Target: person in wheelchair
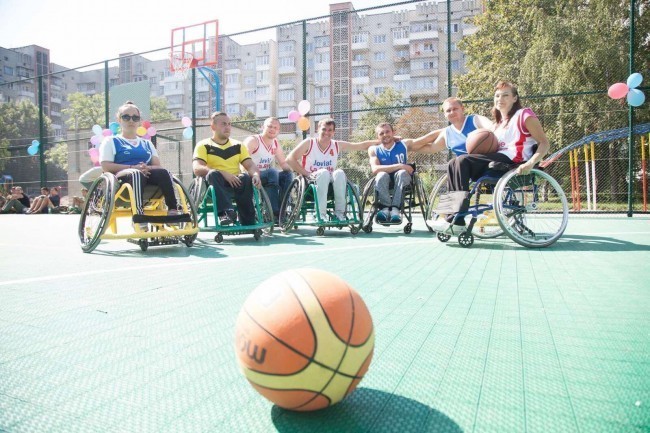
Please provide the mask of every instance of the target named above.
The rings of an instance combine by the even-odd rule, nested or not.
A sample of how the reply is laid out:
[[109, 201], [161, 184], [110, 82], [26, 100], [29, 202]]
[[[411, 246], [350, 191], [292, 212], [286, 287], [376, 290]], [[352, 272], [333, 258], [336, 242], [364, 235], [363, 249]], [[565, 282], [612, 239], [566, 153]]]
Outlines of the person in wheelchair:
[[[102, 142], [99, 149], [99, 161], [104, 172], [113, 173], [120, 181], [128, 183], [132, 186], [136, 208], [135, 213], [143, 216], [143, 190], [146, 185], [157, 185], [162, 192], [167, 206], [169, 215], [176, 215], [180, 213], [174, 187], [172, 176], [169, 171], [161, 166], [157, 151], [152, 142], [138, 136], [136, 132], [141, 122], [141, 116], [139, 108], [131, 101], [127, 101], [118, 109], [117, 120], [121, 128], [121, 134], [105, 138]], [[140, 230], [147, 230], [148, 223], [140, 223]]]
[[[408, 150], [414, 149], [423, 150], [425, 144], [432, 142], [441, 133], [437, 130], [416, 139], [404, 139], [398, 140], [395, 136], [393, 127], [389, 122], [379, 123], [375, 130], [380, 143], [369, 147], [368, 152], [372, 174], [376, 177], [375, 186], [379, 208], [376, 219], [380, 223], [389, 223], [398, 224], [402, 222], [401, 211], [404, 188], [410, 185], [415, 168], [413, 164], [408, 164]], [[395, 184], [392, 198], [391, 199], [389, 189], [391, 183]]]
[[305, 139], [288, 154], [287, 161], [292, 169], [299, 174], [304, 176], [316, 184], [318, 203], [319, 207], [318, 212], [321, 220], [328, 221], [327, 210], [327, 196], [329, 184], [333, 185], [335, 207], [332, 222], [347, 222], [345, 211], [347, 203], [346, 196], [347, 179], [343, 170], [336, 168], [340, 150], [367, 150], [372, 144], [376, 144], [377, 140], [371, 140], [353, 143], [333, 139], [335, 128], [335, 121], [331, 118], [326, 118], [319, 121], [317, 127], [317, 137]]
[[[252, 186], [261, 187], [260, 174], [247, 149], [241, 142], [230, 139], [231, 127], [231, 120], [225, 112], [216, 112], [211, 115], [211, 128], [213, 132], [213, 136], [199, 142], [194, 150], [193, 161], [193, 171], [196, 176], [204, 177], [208, 183], [213, 186], [216, 195], [219, 223], [225, 225], [234, 223], [237, 219], [237, 214], [232, 207], [232, 198], [234, 197], [238, 211], [241, 225], [255, 225], [256, 219]], [[248, 172], [243, 174], [240, 169], [240, 164]]]
[[[278, 222], [278, 217], [281, 199], [293, 179], [293, 173], [285, 158], [282, 148], [278, 142], [277, 137], [280, 131], [280, 123], [278, 119], [274, 117], [269, 117], [264, 121], [262, 133], [247, 137], [243, 143], [247, 149], [260, 174], [261, 182], [269, 198], [276, 223]], [[282, 171], [272, 167], [274, 159], [282, 170]]]
[[499, 142], [499, 151], [488, 154], [463, 154], [448, 162], [448, 193], [440, 198], [440, 208], [435, 211], [448, 217], [433, 223], [432, 227], [435, 231], [456, 235], [466, 230], [464, 218], [457, 216], [468, 211], [470, 182], [483, 176], [489, 169], [494, 168], [500, 171], [507, 171], [511, 166], [518, 165], [517, 174], [528, 174], [535, 165], [541, 161], [549, 149], [550, 145], [539, 120], [531, 109], [522, 107], [516, 86], [508, 81], [500, 81], [495, 85], [494, 106], [491, 111], [494, 121], [491, 128]]

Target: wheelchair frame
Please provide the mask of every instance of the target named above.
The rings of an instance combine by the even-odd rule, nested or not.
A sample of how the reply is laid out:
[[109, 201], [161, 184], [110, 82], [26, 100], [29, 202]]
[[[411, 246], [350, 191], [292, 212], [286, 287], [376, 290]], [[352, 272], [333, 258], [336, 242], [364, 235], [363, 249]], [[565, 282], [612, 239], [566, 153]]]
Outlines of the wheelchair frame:
[[[193, 182], [190, 188], [190, 195], [197, 207], [199, 230], [202, 232], [216, 232], [214, 239], [217, 243], [223, 242], [223, 235], [253, 234], [255, 241], [259, 240], [262, 234], [269, 235], [273, 233], [274, 220], [271, 202], [263, 187], [258, 188], [253, 185], [253, 198], [256, 217], [257, 221], [262, 221], [255, 224], [246, 226], [242, 225], [239, 220], [230, 225], [223, 225], [219, 222], [216, 195], [213, 185], [208, 185], [206, 180], [202, 177], [196, 177]], [[212, 214], [214, 218], [214, 226], [209, 226], [208, 214]]]
[[[87, 253], [92, 252], [102, 240], [125, 239], [129, 242], [139, 245], [143, 252], [150, 246], [177, 244], [182, 241], [188, 247], [192, 246], [199, 232], [196, 211], [194, 204], [182, 183], [174, 176], [173, 181], [183, 214], [175, 216], [168, 216], [162, 195], [157, 187], [155, 193], [145, 200], [143, 205], [144, 215], [137, 215], [132, 186], [126, 182], [121, 183], [113, 173], [104, 173], [90, 186], [80, 218], [78, 230], [82, 250]], [[149, 224], [148, 231], [141, 230], [138, 224], [134, 224], [134, 232], [123, 234], [118, 233], [118, 219], [129, 218], [134, 223], [141, 222]], [[153, 190], [154, 185], [147, 185], [144, 192]]]
[[[349, 227], [351, 234], [355, 235], [359, 232], [362, 219], [362, 210], [358, 196], [351, 182], [347, 181], [346, 188], [347, 199], [346, 206], [347, 221], [332, 220], [324, 221], [316, 210], [319, 204], [316, 188], [316, 184], [310, 181], [305, 176], [301, 175], [295, 177], [283, 196], [279, 213], [279, 225], [282, 231], [286, 232], [292, 228], [296, 229], [300, 226], [306, 226], [317, 227], [316, 235], [323, 236], [326, 228], [338, 228]], [[331, 219], [334, 215], [334, 198], [330, 197], [331, 183], [328, 190], [327, 214]], [[308, 221], [308, 215], [312, 216], [312, 221]]]
[[[465, 230], [458, 235], [458, 242], [463, 247], [470, 247], [474, 241], [474, 235], [481, 238], [493, 238], [505, 233], [510, 239], [525, 247], [538, 248], [550, 246], [558, 240], [565, 230], [568, 222], [568, 204], [565, 194], [558, 182], [550, 175], [539, 169], [533, 169], [529, 174], [523, 175], [516, 174], [516, 168], [502, 174], [491, 172], [481, 177], [474, 183], [469, 195], [470, 205], [467, 212], [460, 213], [456, 216], [465, 219], [468, 215], [471, 219]], [[473, 232], [474, 227], [481, 215], [494, 213], [500, 228], [487, 233]], [[436, 200], [443, 190], [443, 185], [446, 193], [446, 175], [437, 182], [432, 192], [426, 217], [434, 220], [440, 216], [435, 213]], [[485, 185], [494, 188], [492, 203], [481, 203], [476, 197], [475, 204], [471, 204], [472, 198], [481, 194], [480, 189]], [[557, 200], [562, 210], [553, 210], [544, 205], [544, 196], [549, 196], [549, 188], [554, 190], [553, 200]], [[452, 236], [443, 232], [437, 232], [438, 239], [446, 243]], [[551, 223], [552, 215], [560, 215], [559, 222]], [[540, 232], [541, 228], [552, 230], [548, 232]]]
[[[402, 200], [400, 211], [403, 216], [407, 221], [403, 229], [405, 234], [410, 234], [412, 231], [412, 209], [419, 207], [423, 217], [427, 208], [427, 197], [422, 182], [415, 170], [412, 175], [411, 184], [405, 187], [403, 191]], [[367, 181], [364, 187], [361, 202], [363, 206], [363, 214], [362, 230], [367, 233], [371, 233], [373, 229], [373, 221], [383, 226], [391, 226], [403, 224], [403, 220], [399, 222], [382, 222], [376, 221], [376, 216], [379, 210], [378, 204], [376, 201], [376, 193], [375, 189], [376, 179], [376, 175]], [[365, 209], [371, 199], [370, 208], [367, 213]]]

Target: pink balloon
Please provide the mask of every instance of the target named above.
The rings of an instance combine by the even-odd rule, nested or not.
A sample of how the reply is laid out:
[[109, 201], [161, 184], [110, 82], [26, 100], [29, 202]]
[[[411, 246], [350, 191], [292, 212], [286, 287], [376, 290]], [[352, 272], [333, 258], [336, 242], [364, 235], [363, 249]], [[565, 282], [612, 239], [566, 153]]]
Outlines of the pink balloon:
[[148, 134], [146, 134], [141, 137], [146, 140], [150, 140], [151, 138], [152, 137]]
[[157, 132], [156, 128], [152, 126], [149, 126], [147, 129], [147, 135], [151, 136], [155, 136]]
[[151, 125], [151, 122], [147, 120], [145, 121], [143, 121], [142, 126], [148, 129]]
[[299, 112], [295, 110], [291, 110], [288, 114], [288, 119], [293, 122], [297, 122], [300, 117], [301, 117]]
[[96, 148], [92, 148], [88, 150], [88, 151], [91, 161], [95, 164], [97, 164], [99, 161], [99, 150]]
[[97, 135], [95, 135], [91, 137], [90, 141], [94, 146], [98, 146], [101, 143], [103, 136]]
[[108, 136], [114, 135], [113, 134], [113, 132], [109, 129], [104, 129], [102, 133], [102, 135], [107, 137]]
[[186, 116], [181, 119], [181, 122], [184, 127], [190, 127], [192, 124], [192, 122], [190, 118]]
[[620, 82], [614, 84], [609, 87], [608, 92], [609, 97], [613, 99], [620, 99], [626, 96], [629, 90], [629, 87], [624, 83]]

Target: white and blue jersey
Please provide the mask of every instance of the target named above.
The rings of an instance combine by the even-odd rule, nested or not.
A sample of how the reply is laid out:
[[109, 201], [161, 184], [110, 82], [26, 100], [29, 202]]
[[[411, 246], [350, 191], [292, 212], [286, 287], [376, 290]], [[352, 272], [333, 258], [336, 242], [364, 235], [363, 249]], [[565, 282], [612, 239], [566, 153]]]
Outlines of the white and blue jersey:
[[149, 165], [153, 157], [158, 155], [156, 150], [151, 142], [142, 138], [133, 139], [127, 139], [121, 136], [108, 137], [101, 143], [99, 151], [99, 158], [100, 162], [107, 161], [125, 165], [134, 165], [143, 162]]
[[375, 153], [381, 165], [406, 164], [407, 158], [407, 149], [405, 145], [400, 141], [395, 143], [390, 149], [386, 149], [383, 144], [379, 144], [374, 146]]
[[477, 119], [475, 115], [467, 115], [463, 125], [460, 130], [457, 129], [452, 125], [447, 126], [444, 130], [445, 136], [445, 140], [447, 148], [457, 155], [467, 154], [466, 145], [467, 135], [478, 128], [476, 124]]

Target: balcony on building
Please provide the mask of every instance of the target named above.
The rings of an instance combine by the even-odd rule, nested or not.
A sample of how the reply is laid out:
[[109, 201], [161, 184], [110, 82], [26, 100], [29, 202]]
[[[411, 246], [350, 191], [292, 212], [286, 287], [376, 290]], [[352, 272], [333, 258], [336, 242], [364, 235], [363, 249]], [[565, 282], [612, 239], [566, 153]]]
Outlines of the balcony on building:
[[393, 75], [393, 81], [406, 81], [410, 80], [411, 76], [410, 72], [409, 74], [397, 74]]
[[294, 83], [287, 83], [283, 84], [279, 84], [278, 86], [278, 90], [287, 90], [296, 89], [296, 84]]
[[408, 46], [410, 42], [410, 39], [408, 38], [399, 38], [397, 39], [393, 39], [393, 46]]
[[362, 41], [364, 42], [359, 42], [351, 43], [351, 49], [354, 50], [368, 50], [369, 48], [369, 42], [367, 41]]
[[416, 40], [431, 39], [437, 39], [438, 37], [438, 31], [434, 30], [429, 30], [427, 31], [411, 32], [409, 36], [410, 41]]
[[394, 63], [401, 63], [410, 61], [410, 56], [397, 56], [393, 58]]
[[289, 74], [296, 74], [297, 72], [297, 70], [295, 66], [281, 66], [279, 67], [278, 68], [278, 74], [282, 75]]
[[423, 88], [421, 89], [411, 89], [410, 93], [411, 97], [420, 97], [427, 96], [432, 97], [436, 95], [437, 95], [437, 89], [429, 88]]
[[23, 90], [18, 90], [17, 95], [20, 98], [28, 98], [33, 101], [35, 97], [35, 93], [31, 91]]
[[370, 80], [368, 76], [364, 76], [362, 77], [353, 77], [352, 79], [352, 83], [353, 85], [358, 84], [369, 84]]

